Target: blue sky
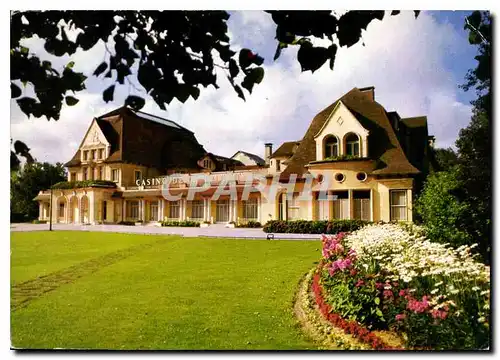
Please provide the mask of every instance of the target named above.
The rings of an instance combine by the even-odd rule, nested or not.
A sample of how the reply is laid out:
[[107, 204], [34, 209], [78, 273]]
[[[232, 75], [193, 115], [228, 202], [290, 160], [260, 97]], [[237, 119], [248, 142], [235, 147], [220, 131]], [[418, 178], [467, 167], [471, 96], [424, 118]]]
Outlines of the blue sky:
[[[221, 155], [230, 156], [240, 149], [262, 156], [265, 142], [272, 142], [276, 148], [284, 141], [301, 139], [314, 116], [353, 87], [375, 86], [375, 99], [389, 111], [396, 110], [402, 117], [428, 115], [429, 133], [436, 135], [438, 147], [453, 146], [460, 129], [468, 125], [471, 113], [470, 100], [474, 99], [474, 91], [467, 93], [457, 87], [463, 83], [467, 70], [475, 66], [476, 49], [468, 43], [467, 34], [463, 27], [464, 17], [471, 12], [424, 12], [415, 20], [412, 12], [402, 12], [397, 16], [386, 16], [383, 21], [373, 21], [363, 35], [364, 47], [360, 44], [339, 50], [333, 72], [326, 65], [314, 73], [301, 73], [296, 57], [296, 49], [286, 49], [276, 63], [272, 61], [275, 49], [275, 25], [268, 14], [261, 11], [233, 11], [228, 23], [232, 45], [236, 49], [247, 47], [264, 56], [265, 77], [245, 103], [239, 99], [223, 75], [219, 81], [220, 90], [203, 89], [197, 101], [189, 100], [184, 104], [173, 101], [164, 113], [148, 98], [144, 111], [171, 119], [194, 131], [198, 140], [207, 150]], [[86, 92], [76, 95], [81, 100], [75, 107], [64, 108], [58, 122], [42, 119], [27, 119], [20, 111], [15, 103], [11, 100], [11, 137], [26, 142], [37, 160], [66, 162], [73, 156], [93, 118], [121, 105], [128, 94], [145, 95], [126, 85], [117, 89], [114, 103], [103, 103], [101, 93], [111, 82], [89, 77]], [[45, 53], [42, 42], [32, 38], [24, 43], [31, 51], [61, 67], [71, 60], [75, 61], [75, 69], [90, 75], [106, 54], [101, 43], [88, 52], [78, 52], [73, 57], [56, 58]]]

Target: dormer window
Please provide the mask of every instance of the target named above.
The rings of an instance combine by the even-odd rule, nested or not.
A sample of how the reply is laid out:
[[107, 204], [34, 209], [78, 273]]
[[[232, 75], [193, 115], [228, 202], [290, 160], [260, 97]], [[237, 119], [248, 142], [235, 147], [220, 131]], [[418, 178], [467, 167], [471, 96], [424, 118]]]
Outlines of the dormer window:
[[104, 153], [103, 149], [100, 149], [98, 150], [99, 154], [99, 159], [104, 159]]
[[210, 169], [210, 161], [209, 159], [205, 159], [203, 162], [203, 167], [208, 169], [209, 167]]
[[83, 151], [83, 159], [85, 162], [88, 158], [88, 151], [84, 150], [86, 151]]
[[346, 155], [350, 156], [359, 157], [360, 155], [360, 143], [359, 136], [353, 133], [349, 133], [346, 137], [345, 139], [346, 149]]
[[324, 157], [325, 159], [335, 157], [337, 157], [339, 152], [338, 151], [338, 147], [339, 145], [337, 137], [332, 135], [328, 135], [325, 139], [324, 152]]
[[94, 160], [96, 160], [96, 150], [92, 150], [92, 154], [91, 152], [92, 156], [91, 159]]

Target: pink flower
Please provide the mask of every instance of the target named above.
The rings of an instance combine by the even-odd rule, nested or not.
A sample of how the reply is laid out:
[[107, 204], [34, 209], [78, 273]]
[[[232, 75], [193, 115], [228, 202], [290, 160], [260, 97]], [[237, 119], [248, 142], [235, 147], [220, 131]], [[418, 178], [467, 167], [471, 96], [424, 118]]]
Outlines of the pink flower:
[[360, 286], [364, 285], [364, 281], [360, 279], [360, 281], [359, 279], [355, 285], [356, 287], [360, 287]]
[[375, 284], [377, 289], [379, 289], [383, 288], [384, 284], [379, 282], [375, 282], [377, 283]]
[[403, 320], [407, 317], [406, 316], [403, 312], [403, 314], [397, 314], [395, 317], [396, 320], [399, 321]]
[[438, 318], [444, 320], [447, 316], [448, 312], [443, 310], [436, 309], [436, 310], [431, 311], [431, 313], [432, 317], [436, 319]]
[[399, 292], [399, 296], [405, 296], [406, 292], [406, 290], [400, 290]]
[[392, 298], [393, 296], [393, 292], [390, 290], [384, 290], [383, 293], [384, 298]]
[[357, 270], [355, 269], [351, 269], [350, 274], [351, 276], [355, 276], [357, 274]]

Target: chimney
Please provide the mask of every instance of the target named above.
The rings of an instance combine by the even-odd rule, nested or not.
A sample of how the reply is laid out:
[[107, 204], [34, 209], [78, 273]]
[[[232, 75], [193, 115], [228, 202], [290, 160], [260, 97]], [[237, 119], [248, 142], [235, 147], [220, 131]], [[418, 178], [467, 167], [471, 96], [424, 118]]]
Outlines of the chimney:
[[370, 86], [370, 87], [359, 88], [360, 91], [364, 93], [368, 94], [371, 100], [371, 101], [375, 101], [374, 91], [375, 87], [374, 86]]
[[265, 157], [265, 161], [266, 165], [269, 165], [270, 161], [270, 159], [272, 152], [272, 143], [266, 143], [265, 146], [265, 154], [264, 152]]

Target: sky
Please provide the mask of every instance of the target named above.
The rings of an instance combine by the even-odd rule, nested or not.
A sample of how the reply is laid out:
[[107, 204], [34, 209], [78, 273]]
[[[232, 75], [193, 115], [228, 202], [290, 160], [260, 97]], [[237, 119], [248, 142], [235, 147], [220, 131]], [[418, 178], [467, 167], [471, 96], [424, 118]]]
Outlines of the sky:
[[[237, 49], [247, 47], [264, 57], [265, 77], [261, 84], [255, 86], [252, 94], [244, 101], [238, 97], [224, 76], [219, 79], [219, 90], [202, 88], [199, 100], [190, 99], [183, 104], [174, 99], [164, 112], [148, 97], [142, 110], [174, 121], [191, 130], [207, 151], [228, 157], [241, 150], [263, 156], [265, 143], [272, 142], [275, 150], [283, 141], [300, 140], [316, 114], [354, 87], [375, 86], [375, 99], [389, 111], [396, 111], [403, 117], [427, 115], [430, 134], [435, 136], [437, 147], [449, 147], [454, 145], [460, 129], [468, 125], [471, 115], [470, 101], [474, 99], [474, 91], [465, 92], [457, 86], [463, 83], [467, 70], [476, 66], [476, 49], [468, 43], [467, 34], [463, 28], [464, 18], [471, 12], [455, 11], [425, 11], [415, 20], [412, 12], [403, 11], [397, 16], [385, 16], [383, 21], [374, 20], [362, 35], [364, 46], [360, 43], [348, 48], [339, 48], [333, 72], [327, 64], [313, 74], [309, 71], [302, 73], [296, 59], [297, 49], [285, 49], [277, 61], [272, 61], [276, 47], [275, 24], [267, 13], [260, 11], [232, 11], [228, 24], [232, 48]], [[101, 42], [87, 52], [79, 51], [71, 57], [58, 58], [45, 53], [41, 39], [28, 39], [23, 42], [34, 53], [61, 68], [70, 61], [75, 61], [74, 70], [83, 72], [90, 77], [86, 81], [87, 90], [76, 95], [81, 101], [74, 107], [63, 107], [59, 121], [48, 121], [44, 118], [27, 118], [19, 109], [15, 101], [11, 100], [11, 139], [24, 141], [31, 149], [31, 153], [38, 161], [65, 162], [71, 159], [81, 142], [93, 118], [120, 106], [129, 94], [141, 95], [140, 90], [126, 84], [116, 89], [114, 102], [106, 104], [102, 99], [102, 91], [111, 84], [109, 79], [103, 80], [92, 77], [92, 72], [103, 60], [106, 52]]]

